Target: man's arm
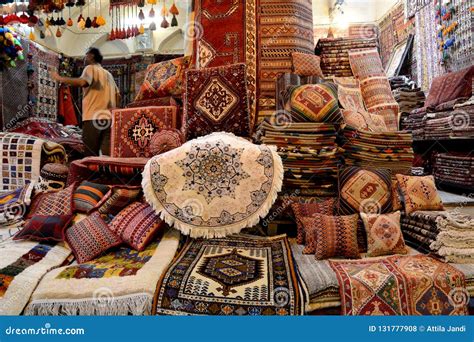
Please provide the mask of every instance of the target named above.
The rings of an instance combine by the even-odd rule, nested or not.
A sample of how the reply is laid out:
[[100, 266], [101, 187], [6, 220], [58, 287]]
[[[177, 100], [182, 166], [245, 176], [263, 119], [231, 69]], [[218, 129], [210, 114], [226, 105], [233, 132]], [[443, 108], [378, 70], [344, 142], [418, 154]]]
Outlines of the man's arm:
[[53, 79], [58, 82], [72, 86], [77, 87], [85, 87], [89, 86], [89, 84], [85, 79], [81, 78], [72, 78], [60, 76], [57, 72], [53, 71], [50, 74]]

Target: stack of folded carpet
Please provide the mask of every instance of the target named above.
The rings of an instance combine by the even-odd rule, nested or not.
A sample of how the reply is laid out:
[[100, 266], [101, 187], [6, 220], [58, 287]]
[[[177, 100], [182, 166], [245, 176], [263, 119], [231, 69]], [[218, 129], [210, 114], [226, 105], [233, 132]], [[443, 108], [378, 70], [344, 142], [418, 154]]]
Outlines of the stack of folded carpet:
[[474, 155], [467, 153], [456, 153], [452, 152], [450, 153], [439, 153], [435, 155], [434, 172], [435, 179], [439, 182], [450, 185], [461, 186], [466, 189], [474, 189]]
[[445, 139], [470, 139], [474, 138], [474, 106], [469, 107], [465, 107], [461, 110], [459, 109], [444, 111], [443, 112], [429, 113], [426, 116], [424, 131], [424, 138], [428, 140]]
[[406, 132], [386, 132], [380, 133], [360, 131], [347, 127], [343, 131], [344, 138], [341, 147], [345, 150], [344, 154], [346, 165], [351, 166], [360, 166], [366, 168], [387, 168], [392, 170], [392, 174], [410, 174], [414, 158], [414, 153], [412, 147], [413, 140], [411, 134]]
[[407, 89], [411, 89], [415, 88], [415, 83], [410, 77], [406, 76], [396, 76], [394, 77], [390, 77], [389, 79], [390, 85], [392, 90], [394, 90], [402, 88]]
[[437, 224], [439, 229], [439, 233], [434, 241], [430, 245], [431, 249], [444, 258], [446, 262], [461, 263], [474, 263], [474, 218], [468, 215], [464, 215], [457, 213], [450, 213], [444, 217], [437, 218]]
[[323, 123], [293, 123], [280, 126], [265, 121], [259, 126], [258, 140], [264, 144], [277, 146], [278, 152], [283, 161], [285, 173], [283, 188], [285, 193], [297, 193], [301, 196], [334, 196], [337, 190], [337, 171], [341, 161], [341, 154], [336, 142], [336, 130], [334, 125]]
[[424, 92], [419, 88], [412, 89], [404, 88], [399, 88], [392, 91], [395, 99], [400, 107], [400, 111], [402, 114], [407, 113], [411, 113], [415, 109], [423, 107], [426, 99]]
[[401, 227], [406, 243], [412, 247], [422, 252], [428, 253], [434, 251], [430, 246], [437, 238], [439, 231], [437, 220], [440, 217], [445, 217], [447, 212], [443, 211], [418, 211], [408, 214], [403, 213], [401, 220]]
[[366, 39], [362, 38], [327, 38], [323, 39], [320, 39], [316, 47], [316, 52], [321, 58], [321, 69], [326, 77], [332, 76], [341, 77], [346, 77], [353, 76], [349, 60], [348, 52], [351, 50], [377, 48], [378, 43], [376, 38], [370, 38]]
[[414, 110], [406, 117], [401, 119], [401, 128], [406, 131], [411, 132], [413, 136], [413, 140], [417, 141], [418, 140], [423, 140], [425, 136], [425, 123], [427, 118], [426, 114], [426, 108], [419, 108]]

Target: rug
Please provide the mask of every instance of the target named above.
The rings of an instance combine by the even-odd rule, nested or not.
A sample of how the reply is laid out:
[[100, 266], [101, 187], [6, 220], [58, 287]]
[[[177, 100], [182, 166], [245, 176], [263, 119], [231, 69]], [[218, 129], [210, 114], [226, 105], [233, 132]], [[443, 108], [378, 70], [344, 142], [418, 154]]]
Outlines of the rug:
[[303, 315], [306, 298], [306, 289], [302, 286], [296, 273], [292, 255], [286, 235], [269, 238], [264, 238], [247, 235], [236, 235], [228, 238], [207, 240], [201, 239], [189, 240], [173, 263], [169, 267], [157, 288], [153, 308], [153, 314], [178, 315], [253, 315]]
[[111, 141], [111, 157], [119, 158], [136, 157], [138, 158], [143, 157], [148, 158], [153, 156], [150, 150], [150, 143], [154, 134], [162, 130], [173, 129], [177, 127], [177, 107], [152, 107], [112, 110]]
[[58, 268], [50, 272], [42, 279], [34, 293], [28, 306], [25, 310], [26, 315], [44, 316], [49, 315], [65, 315], [69, 316], [80, 315], [123, 315], [147, 315], [151, 313], [153, 297], [156, 286], [161, 276], [172, 260], [178, 248], [180, 233], [174, 230], [171, 230], [160, 236], [141, 253], [126, 247], [122, 247], [90, 262]]
[[352, 71], [354, 75], [358, 80], [362, 81], [372, 77], [386, 77], [382, 63], [380, 55], [376, 49], [363, 49], [361, 50], [349, 51], [349, 58]]
[[334, 77], [333, 80], [338, 87], [337, 93], [340, 106], [344, 109], [351, 110], [358, 112], [360, 111], [365, 112], [365, 107], [363, 98], [360, 89], [359, 82], [355, 78], [351, 77]]
[[282, 187], [283, 175], [282, 161], [275, 150], [265, 145], [255, 145], [230, 133], [216, 133], [187, 142], [180, 147], [151, 159], [144, 168], [142, 185], [147, 202], [159, 213], [165, 222], [191, 237], [224, 237], [229, 234], [238, 233], [241, 229], [256, 225], [269, 211]]
[[62, 244], [56, 245], [43, 244], [35, 242], [9, 240], [0, 244], [0, 315], [20, 315], [41, 278], [50, 270], [63, 264], [72, 252]]
[[394, 256], [383, 258], [369, 259], [352, 261], [348, 260], [340, 261], [333, 260], [329, 263], [338, 276], [342, 301], [342, 315], [468, 315], [466, 304], [460, 305], [454, 302], [454, 294], [461, 291], [466, 291], [464, 274], [452, 266], [439, 261], [431, 257], [422, 255], [414, 256]]
[[194, 28], [194, 61], [197, 69], [240, 63], [246, 63], [247, 67], [246, 71], [248, 86], [248, 93], [250, 109], [250, 124], [252, 128], [255, 123], [257, 99], [257, 5], [257, 0], [241, 1], [220, 1], [200, 0], [194, 2], [195, 9]]
[[186, 141], [215, 132], [226, 132], [233, 133], [239, 136], [248, 137], [251, 135], [249, 104], [246, 77], [246, 64], [234, 64], [226, 66], [211, 68], [200, 70], [190, 70], [186, 73], [184, 103], [184, 116], [183, 123], [185, 127]]

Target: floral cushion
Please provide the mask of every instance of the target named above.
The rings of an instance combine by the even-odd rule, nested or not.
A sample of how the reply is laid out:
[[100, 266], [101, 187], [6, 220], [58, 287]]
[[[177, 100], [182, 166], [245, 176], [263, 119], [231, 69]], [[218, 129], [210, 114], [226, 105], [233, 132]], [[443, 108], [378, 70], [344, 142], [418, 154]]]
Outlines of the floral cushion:
[[312, 54], [293, 52], [292, 55], [293, 72], [298, 75], [303, 76], [317, 76], [323, 78], [324, 76], [320, 64], [321, 60], [320, 57]]
[[73, 215], [45, 216], [35, 215], [26, 222], [23, 229], [15, 235], [14, 240], [28, 240], [46, 242], [59, 242], [63, 241], [63, 237], [64, 229], [68, 226], [74, 216]]
[[426, 210], [426, 211], [435, 210], [444, 210], [444, 206], [436, 188], [435, 181], [433, 176], [425, 176], [421, 177], [413, 176], [408, 176], [397, 174], [396, 177], [404, 200], [406, 213], [409, 214], [415, 211]]
[[401, 229], [400, 219], [401, 215], [399, 211], [389, 214], [377, 215], [367, 214], [361, 213], [361, 215], [367, 235], [367, 240], [368, 248], [366, 256], [373, 257], [396, 254], [406, 254], [407, 250]]
[[110, 187], [106, 185], [100, 184], [85, 181], [80, 184], [80, 186], [76, 189], [73, 197], [76, 211], [84, 213], [88, 213], [97, 206], [97, 205], [105, 196], [109, 191]]
[[124, 242], [136, 250], [141, 251], [145, 249], [151, 240], [159, 230], [164, 228], [165, 224], [164, 223], [155, 212], [151, 206], [145, 203], [138, 202], [134, 202], [119, 213], [111, 222], [109, 226], [111, 230], [117, 234], [122, 240]]
[[140, 90], [135, 99], [135, 101], [171, 96], [181, 96], [183, 89], [183, 84], [184, 74], [189, 65], [190, 59], [188, 56], [179, 58], [151, 65], [147, 68], [147, 72], [144, 83], [142, 85]]

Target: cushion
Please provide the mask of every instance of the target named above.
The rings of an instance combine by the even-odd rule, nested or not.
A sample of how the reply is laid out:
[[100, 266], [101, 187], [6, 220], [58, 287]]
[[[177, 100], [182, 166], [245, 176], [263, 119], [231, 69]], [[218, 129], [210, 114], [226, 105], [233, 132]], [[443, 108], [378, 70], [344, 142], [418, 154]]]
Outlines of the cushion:
[[363, 169], [359, 167], [349, 167], [340, 172], [339, 179], [339, 213], [345, 215], [362, 212], [369, 213], [384, 213], [392, 211], [392, 194], [391, 171], [388, 169]]
[[356, 78], [360, 80], [364, 80], [371, 77], [386, 77], [386, 76], [379, 53], [377, 49], [364, 49], [356, 51], [355, 50], [349, 51], [349, 59], [351, 67], [353, 74]]
[[14, 240], [28, 240], [46, 242], [59, 242], [63, 241], [63, 237], [64, 229], [68, 226], [74, 216], [73, 215], [47, 216], [35, 215], [26, 222], [23, 229], [15, 235]]
[[334, 214], [335, 198], [329, 198], [318, 203], [292, 203], [291, 207], [295, 216], [297, 227], [297, 244], [305, 244], [305, 234], [304, 227], [301, 220], [302, 218], [311, 217], [317, 214], [332, 215]]
[[126, 108], [131, 108], [150, 107], [160, 107], [165, 106], [163, 107], [173, 106], [179, 108], [180, 106], [176, 100], [172, 97], [162, 97], [160, 98], [156, 98], [137, 101], [131, 103], [126, 106]]
[[433, 210], [444, 210], [443, 204], [436, 187], [434, 177], [430, 175], [421, 177], [413, 176], [408, 176], [397, 174], [396, 176], [400, 190], [404, 200], [406, 213], [409, 214], [415, 211], [424, 210], [428, 211]]
[[302, 53], [298, 52], [293, 52], [292, 55], [293, 72], [301, 76], [313, 76], [324, 77], [320, 64], [320, 57], [313, 54]]
[[137, 186], [124, 186], [118, 185], [112, 187], [112, 188], [104, 199], [97, 205], [99, 213], [103, 215], [112, 216], [117, 215], [120, 211], [133, 202], [140, 196], [141, 192], [141, 187]]
[[98, 212], [91, 213], [91, 215], [77, 223], [65, 231], [65, 240], [71, 248], [76, 258], [78, 263], [83, 263], [93, 259], [105, 252], [111, 248], [119, 245], [122, 243], [119, 237], [109, 229], [107, 224]]
[[407, 254], [407, 250], [401, 229], [400, 219], [401, 215], [399, 211], [393, 213], [377, 215], [361, 213], [361, 215], [367, 235], [367, 240], [368, 248], [366, 256], [373, 257], [396, 254]]
[[144, 250], [155, 235], [158, 230], [163, 229], [165, 224], [147, 203], [134, 202], [119, 213], [110, 223], [109, 228], [127, 244], [136, 250], [140, 251]]
[[184, 102], [184, 117], [183, 124], [185, 128], [186, 136], [186, 141], [215, 132], [229, 132], [239, 136], [249, 137], [251, 133], [250, 128], [250, 114], [247, 83], [246, 64], [235, 64], [226, 66], [197, 70], [189, 70], [186, 74], [186, 78]]
[[167, 152], [182, 145], [184, 141], [184, 138], [182, 134], [179, 130], [173, 129], [175, 130], [163, 130], [156, 133], [153, 136], [150, 143], [150, 151], [153, 156], [156, 155]]
[[74, 210], [74, 204], [73, 197], [74, 191], [76, 187], [76, 182], [67, 187], [67, 188], [57, 192], [50, 192], [41, 194], [37, 201], [36, 198], [32, 204], [28, 217], [32, 217], [33, 215], [46, 216], [53, 216], [72, 215]]
[[358, 130], [366, 131], [370, 130], [368, 128], [368, 124], [366, 119], [366, 115], [362, 112], [357, 111], [348, 109], [345, 109], [341, 110], [342, 116], [343, 114], [344, 121], [347, 125]]
[[80, 186], [75, 190], [73, 198], [76, 211], [84, 213], [88, 213], [97, 206], [97, 205], [105, 196], [109, 192], [110, 188], [108, 185], [99, 184], [85, 181], [80, 184]]
[[337, 88], [334, 83], [326, 82], [319, 84], [310, 84], [294, 87], [291, 91], [289, 105], [292, 117], [295, 122], [318, 122], [337, 123], [342, 122], [343, 119], [339, 107], [337, 96]]
[[144, 83], [142, 85], [139, 92], [136, 97], [135, 101], [171, 96], [181, 96], [183, 91], [183, 81], [184, 73], [189, 66], [190, 58], [188, 57], [181, 57], [179, 58], [151, 65], [147, 68], [147, 72]]
[[315, 255], [316, 259], [321, 260], [337, 257], [350, 258], [360, 258], [359, 248], [357, 241], [357, 227], [358, 215], [342, 216], [336, 216], [316, 215], [314, 218], [302, 220], [304, 224], [311, 223], [316, 234], [315, 245]]
[[366, 112], [365, 106], [361, 92], [360, 88], [359, 81], [352, 77], [334, 77], [333, 80], [338, 88], [338, 98], [340, 107], [347, 110], [351, 110], [357, 112]]
[[35, 185], [35, 195], [43, 192], [52, 191], [58, 191], [64, 189], [66, 185], [69, 172], [69, 169], [66, 165], [54, 163], [49, 163], [44, 165], [40, 172], [40, 176], [38, 180]]

